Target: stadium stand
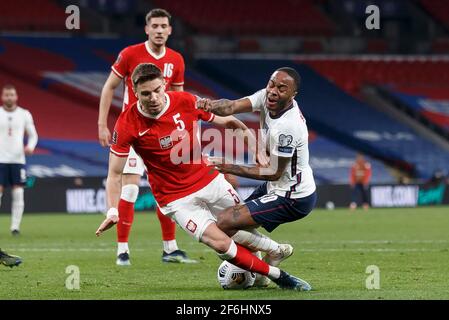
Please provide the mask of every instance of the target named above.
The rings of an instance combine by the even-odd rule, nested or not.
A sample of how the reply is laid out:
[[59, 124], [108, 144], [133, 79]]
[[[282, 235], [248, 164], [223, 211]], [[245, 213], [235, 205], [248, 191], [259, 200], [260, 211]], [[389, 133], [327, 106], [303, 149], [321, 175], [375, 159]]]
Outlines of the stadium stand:
[[347, 92], [354, 95], [358, 95], [361, 87], [365, 84], [396, 85], [412, 85], [441, 86], [441, 82], [449, 82], [449, 60], [444, 58], [438, 59], [427, 59], [424, 57], [397, 58], [385, 56], [365, 56], [367, 57], [355, 58], [354, 57], [332, 58], [328, 57], [320, 59], [311, 58], [307, 59], [300, 58], [299, 61], [307, 64], [343, 89]]
[[448, 124], [447, 117], [447, 101], [449, 101], [449, 85], [444, 84], [449, 80], [449, 60], [443, 57], [438, 58], [414, 57], [392, 59], [388, 57], [374, 56], [376, 57], [331, 59], [310, 59], [300, 60], [311, 66], [347, 92], [355, 96], [359, 96], [361, 88], [365, 85], [375, 85], [379, 88], [382, 88], [382, 92], [399, 102], [406, 108], [407, 113], [418, 119], [425, 119], [447, 131]]
[[403, 85], [401, 86], [389, 87], [387, 86], [383, 88], [389, 95], [406, 107], [408, 112], [419, 119], [419, 116], [423, 117], [436, 126], [444, 130], [449, 134], [449, 86], [428, 86], [420, 85], [409, 86]]
[[[72, 167], [89, 175], [104, 170], [106, 164], [105, 149], [95, 148], [97, 131], [96, 122], [99, 94], [111, 64], [122, 47], [137, 41], [129, 39], [46, 38], [20, 37], [4, 37], [0, 42], [0, 81], [15, 82], [21, 95], [21, 103], [35, 114], [37, 127], [42, 139], [39, 146], [47, 152], [36, 158], [45, 159], [51, 155], [62, 164], [65, 158], [77, 159], [78, 167]], [[324, 150], [334, 143], [339, 143], [342, 151], [331, 156], [331, 162], [341, 164], [342, 160], [353, 157], [354, 150], [361, 150], [392, 165], [407, 170], [416, 169], [419, 177], [427, 176], [431, 169], [427, 163], [435, 160], [432, 154], [438, 153], [432, 144], [417, 136], [413, 131], [347, 95], [304, 64], [289, 62], [299, 69], [304, 78], [304, 89], [299, 97], [311, 127], [320, 134], [315, 143], [317, 150]], [[269, 73], [280, 65], [284, 65], [285, 61], [220, 61], [219, 65], [211, 61], [199, 60], [199, 64], [188, 66], [186, 74], [186, 89], [201, 96], [235, 98], [253, 91], [260, 86], [264, 86]], [[333, 67], [327, 62], [320, 64], [313, 61], [306, 62], [313, 67], [322, 68], [324, 75], [329, 69], [332, 76], [347, 67], [349, 62]], [[335, 182], [346, 180], [346, 174], [334, 176], [327, 170], [322, 174], [317, 166], [317, 174], [323, 182], [329, 179]], [[110, 123], [111, 128], [121, 108], [121, 91], [117, 90], [114, 102], [116, 113], [111, 116]], [[345, 71], [335, 81], [347, 90], [350, 71]], [[416, 143], [425, 146], [430, 151], [414, 156], [411, 150]], [[380, 179], [388, 181], [389, 174], [384, 166], [379, 164]], [[354, 88], [359, 88], [367, 76], [360, 70], [359, 83], [351, 82]], [[346, 123], [348, 114], [358, 114], [358, 120], [354, 123]], [[258, 124], [253, 115], [243, 115], [241, 119]], [[339, 110], [338, 114], [332, 114], [325, 108], [330, 105], [335, 110]], [[66, 149], [72, 143], [80, 143], [76, 147]], [[436, 166], [443, 161], [437, 157]], [[363, 69], [363, 61], [358, 68]], [[376, 70], [374, 66], [367, 70]], [[382, 125], [373, 125], [374, 121]], [[328, 160], [315, 163], [326, 163]]]
[[[33, 6], [30, 6], [30, 1], [26, 0], [16, 0], [14, 1], [0, 1], [0, 30], [19, 31], [37, 31], [41, 32], [50, 31], [67, 31], [65, 25], [66, 16], [63, 8], [59, 7], [55, 1], [49, 0], [33, 0]], [[37, 15], [36, 8], [39, 8], [38, 14]]]
[[[224, 35], [229, 34], [240, 35], [245, 34], [284, 35], [332, 35], [334, 28], [332, 22], [311, 0], [286, 1], [283, 5], [274, 7], [272, 0], [250, 0], [237, 2], [222, 0], [209, 1], [205, 0], [187, 1], [165, 0], [152, 0], [154, 4], [165, 8], [178, 18], [182, 20], [197, 31], [206, 34], [219, 34]], [[274, 9], [277, 14], [272, 14]]]
[[[100, 39], [44, 37], [20, 37], [8, 36], [0, 39], [0, 85], [10, 83], [15, 85], [19, 94], [19, 104], [32, 111], [40, 138], [38, 146], [40, 150], [35, 157], [31, 157], [29, 163], [30, 173], [38, 177], [59, 175], [102, 176], [106, 175], [108, 151], [97, 143], [97, 129], [98, 103], [102, 86], [109, 73], [110, 66], [114, 61], [120, 49], [133, 40], [113, 39]], [[189, 70], [186, 75], [187, 90], [204, 97], [235, 96], [234, 93], [197, 72]], [[113, 127], [122, 105], [122, 88], [115, 91], [114, 104], [115, 110], [109, 117], [109, 128]]]
[[449, 7], [448, 7], [446, 2], [445, 1], [437, 0], [420, 0], [420, 3], [425, 10], [430, 14], [438, 21], [442, 24], [447, 28], [449, 28]]
[[[19, 105], [30, 110], [33, 115], [39, 136], [38, 153], [28, 161], [30, 174], [38, 177], [55, 176], [106, 175], [108, 151], [100, 147], [97, 142], [97, 124], [96, 126], [98, 97], [92, 98], [78, 91], [73, 95], [64, 94], [74, 89], [66, 85], [65, 90], [55, 90], [58, 84], [48, 74], [66, 74], [68, 78], [77, 68], [84, 70], [90, 68], [83, 64], [84, 60], [72, 60], [70, 54], [73, 47], [65, 46], [66, 51], [52, 50], [52, 48], [63, 48], [67, 39], [53, 38], [3, 37], [0, 41], [0, 85], [11, 83], [17, 88], [19, 96]], [[117, 114], [112, 113], [109, 119], [109, 127], [114, 126]], [[86, 60], [87, 65], [95, 56]]]
[[[333, 183], [339, 183], [344, 184], [348, 183], [350, 169], [356, 156], [356, 152], [354, 150], [335, 142], [322, 136], [317, 136], [312, 133], [310, 134], [313, 138], [309, 139], [310, 160], [310, 164], [314, 172], [314, 176], [318, 184]], [[394, 183], [395, 181], [393, 177], [390, 173], [387, 168], [382, 162], [370, 157], [365, 158], [371, 163], [373, 175], [370, 183], [377, 184]]]

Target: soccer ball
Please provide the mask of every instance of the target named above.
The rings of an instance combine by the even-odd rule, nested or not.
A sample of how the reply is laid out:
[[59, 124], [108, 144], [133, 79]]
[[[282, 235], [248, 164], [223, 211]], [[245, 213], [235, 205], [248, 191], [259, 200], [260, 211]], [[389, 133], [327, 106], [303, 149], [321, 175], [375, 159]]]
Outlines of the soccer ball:
[[246, 289], [253, 286], [256, 278], [256, 274], [242, 269], [224, 260], [217, 270], [217, 275], [218, 281], [223, 289]]

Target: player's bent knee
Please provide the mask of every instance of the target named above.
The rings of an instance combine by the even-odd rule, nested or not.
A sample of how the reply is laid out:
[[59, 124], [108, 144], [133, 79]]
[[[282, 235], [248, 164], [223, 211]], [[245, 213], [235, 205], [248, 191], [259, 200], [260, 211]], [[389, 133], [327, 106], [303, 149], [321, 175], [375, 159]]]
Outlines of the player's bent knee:
[[219, 253], [223, 253], [227, 251], [232, 241], [228, 236], [219, 230], [215, 224], [210, 224], [203, 234], [200, 241]]
[[138, 185], [132, 184], [127, 184], [122, 187], [121, 195], [121, 199], [125, 200], [126, 201], [134, 203], [137, 199], [139, 191], [139, 189]]

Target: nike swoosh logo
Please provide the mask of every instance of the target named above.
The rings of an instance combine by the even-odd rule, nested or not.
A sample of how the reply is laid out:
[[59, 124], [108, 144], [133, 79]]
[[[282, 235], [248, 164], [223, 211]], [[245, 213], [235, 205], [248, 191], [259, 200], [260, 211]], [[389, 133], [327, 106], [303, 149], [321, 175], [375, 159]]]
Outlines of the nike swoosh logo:
[[143, 132], [139, 132], [139, 136], [141, 137], [147, 133], [150, 129], [148, 129]]

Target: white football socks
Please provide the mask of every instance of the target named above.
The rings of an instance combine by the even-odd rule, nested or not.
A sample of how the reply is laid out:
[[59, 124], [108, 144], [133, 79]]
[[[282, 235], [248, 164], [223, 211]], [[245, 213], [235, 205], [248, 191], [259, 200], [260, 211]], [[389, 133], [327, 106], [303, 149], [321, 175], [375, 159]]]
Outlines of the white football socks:
[[22, 188], [14, 188], [12, 191], [12, 208], [11, 231], [14, 230], [20, 230], [20, 225], [21, 223], [24, 210], [24, 189]]
[[129, 251], [128, 242], [118, 242], [117, 256], [118, 255], [119, 255], [123, 253], [128, 252], [129, 255]]
[[232, 241], [230, 245], [230, 246], [226, 252], [222, 254], [218, 254], [219, 258], [223, 260], [230, 260], [236, 257], [238, 248], [234, 241]]
[[269, 267], [268, 277], [273, 280], [274, 279], [279, 279], [280, 275], [280, 269], [276, 267], [270, 266]]
[[169, 254], [177, 250], [179, 250], [176, 240], [175, 239], [173, 240], [165, 241], [164, 239], [163, 244], [163, 250], [168, 254]]
[[277, 253], [279, 250], [279, 244], [275, 241], [268, 237], [262, 234], [255, 229], [247, 230], [240, 230], [231, 238], [236, 242], [253, 251], [260, 251], [265, 252], [271, 254]]
[[138, 197], [139, 191], [139, 186], [131, 184], [130, 184], [123, 186], [121, 190], [121, 196], [120, 198], [126, 201], [130, 202], [135, 203]]

